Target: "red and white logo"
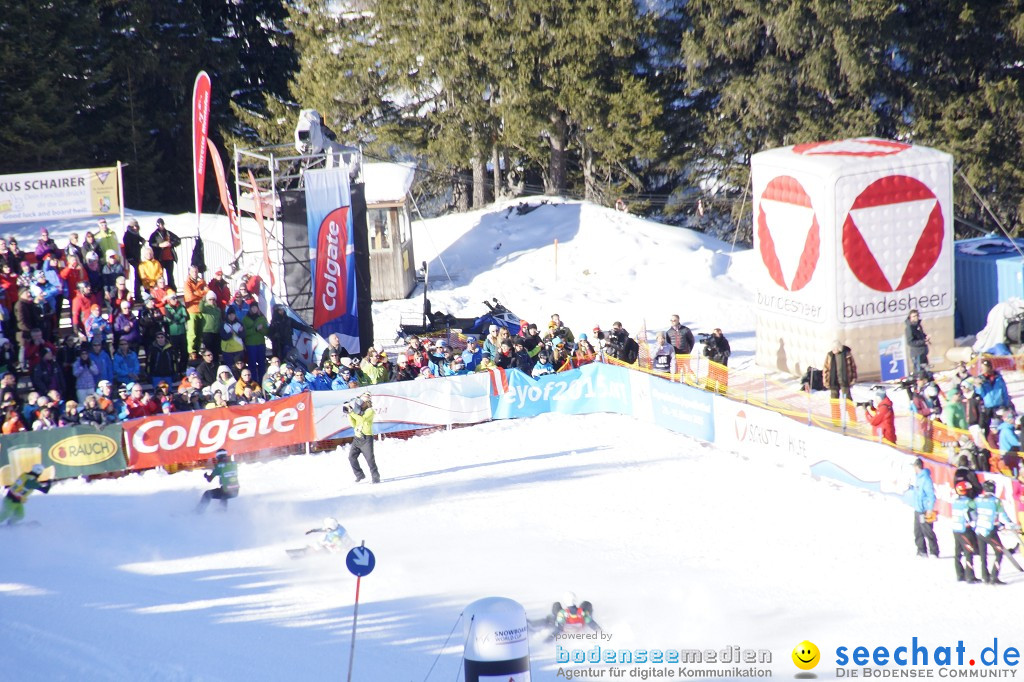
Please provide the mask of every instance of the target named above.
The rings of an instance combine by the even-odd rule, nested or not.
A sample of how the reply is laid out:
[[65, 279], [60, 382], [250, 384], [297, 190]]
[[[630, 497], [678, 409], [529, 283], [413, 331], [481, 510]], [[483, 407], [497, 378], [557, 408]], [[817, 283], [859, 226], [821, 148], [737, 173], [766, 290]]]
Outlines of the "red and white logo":
[[821, 231], [810, 197], [798, 180], [790, 176], [777, 176], [769, 182], [762, 193], [758, 203], [757, 236], [762, 259], [773, 281], [786, 290], [797, 291], [806, 286], [814, 273], [820, 254]]
[[842, 227], [842, 245], [844, 256], [852, 272], [860, 282], [877, 291], [888, 292], [902, 290], [917, 284], [931, 271], [942, 251], [945, 228], [941, 207], [935, 193], [921, 181], [904, 175], [891, 175], [874, 181], [858, 195], [851, 207]]
[[315, 289], [319, 305], [314, 306], [314, 321], [313, 326], [317, 329], [349, 312], [346, 308], [347, 296], [347, 268], [348, 222], [349, 206], [333, 209], [321, 222], [318, 235], [315, 283]]
[[910, 148], [910, 145], [887, 140], [868, 138], [860, 138], [845, 140], [798, 144], [793, 147], [793, 153], [811, 156], [821, 155], [836, 156], [850, 156], [869, 157], [888, 156], [899, 153]]
[[129, 466], [134, 469], [144, 469], [179, 462], [189, 462], [208, 458], [220, 448], [225, 448], [232, 454], [292, 445], [312, 440], [312, 408], [311, 394], [307, 392], [267, 403], [161, 415], [124, 422], [124, 431], [129, 451]]
[[741, 410], [736, 413], [734, 425], [736, 437], [738, 441], [745, 441], [747, 436], [747, 430], [748, 426], [745, 411]]

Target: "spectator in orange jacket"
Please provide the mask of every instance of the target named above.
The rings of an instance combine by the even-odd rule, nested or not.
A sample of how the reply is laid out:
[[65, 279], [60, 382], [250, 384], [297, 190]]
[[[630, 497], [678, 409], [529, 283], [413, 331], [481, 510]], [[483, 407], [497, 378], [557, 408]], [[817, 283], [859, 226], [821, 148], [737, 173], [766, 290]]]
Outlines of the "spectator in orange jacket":
[[190, 266], [189, 275], [185, 285], [184, 300], [189, 319], [186, 327], [187, 347], [191, 359], [197, 359], [202, 332], [203, 318], [200, 312], [200, 305], [209, 289], [205, 281], [196, 266]]

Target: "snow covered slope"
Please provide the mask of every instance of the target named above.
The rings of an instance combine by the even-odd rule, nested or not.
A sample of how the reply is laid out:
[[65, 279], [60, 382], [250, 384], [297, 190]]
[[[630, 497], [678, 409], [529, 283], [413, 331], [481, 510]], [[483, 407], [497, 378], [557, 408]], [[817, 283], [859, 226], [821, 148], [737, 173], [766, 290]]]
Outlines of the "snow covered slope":
[[[28, 501], [28, 517], [41, 525], [0, 530], [0, 647], [5, 665], [0, 675], [20, 680], [338, 680], [347, 671], [355, 582], [338, 555], [291, 560], [283, 549], [305, 545], [305, 531], [332, 515], [376, 553], [376, 570], [362, 581], [353, 679], [368, 682], [460, 679], [463, 606], [492, 594], [518, 599], [536, 619], [567, 589], [596, 604], [595, 614], [616, 648], [762, 648], [771, 650], [776, 677], [795, 674], [789, 652], [805, 638], [819, 645], [824, 662], [815, 671], [822, 680], [835, 677], [835, 647], [908, 645], [913, 636], [934, 647], [963, 641], [971, 652], [999, 640], [1020, 647], [1019, 574], [1005, 566], [1006, 588], [955, 584], [949, 526], [938, 524], [942, 560], [915, 558], [909, 508], [889, 498], [813, 479], [796, 461], [743, 458], [622, 416], [546, 416], [379, 443], [380, 485], [354, 484], [345, 457], [335, 453], [240, 465], [241, 496], [224, 513], [214, 505], [202, 516], [191, 512], [207, 484], [198, 471], [170, 476], [159, 472], [91, 483], [68, 481]], [[569, 202], [506, 218], [501, 208], [417, 224], [417, 260], [431, 260], [434, 308], [474, 315], [485, 297], [496, 296], [518, 314], [541, 324], [553, 311], [581, 332], [620, 319], [629, 330], [662, 328], [674, 311], [699, 330], [722, 325], [741, 354], [752, 350], [753, 317], [747, 306], [744, 257], [712, 239], [589, 205]], [[553, 643], [533, 641], [533, 680], [561, 680]], [[419, 299], [375, 305], [379, 337], [386, 338], [401, 312], [418, 310]], [[554, 269], [554, 238], [559, 239], [557, 280]], [[442, 282], [442, 258], [453, 278]]]

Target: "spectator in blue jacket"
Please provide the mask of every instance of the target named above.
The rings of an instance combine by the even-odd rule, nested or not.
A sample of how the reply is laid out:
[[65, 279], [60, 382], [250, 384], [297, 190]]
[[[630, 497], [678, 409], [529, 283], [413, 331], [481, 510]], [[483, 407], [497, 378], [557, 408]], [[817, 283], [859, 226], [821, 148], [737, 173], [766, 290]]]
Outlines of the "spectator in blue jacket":
[[104, 348], [101, 339], [97, 337], [92, 339], [90, 347], [90, 359], [99, 369], [99, 379], [114, 382], [114, 372], [113, 361], [110, 355]]
[[1012, 404], [1006, 384], [1000, 372], [994, 369], [990, 360], [986, 359], [981, 362], [981, 372], [975, 379], [976, 392], [981, 396], [987, 417], [984, 421], [983, 426], [986, 433], [993, 414], [1000, 408], [1012, 408]]
[[482, 357], [483, 350], [478, 346], [476, 335], [469, 335], [467, 338], [467, 347], [462, 353], [462, 358], [466, 369], [471, 372], [475, 371]]
[[290, 382], [285, 385], [282, 391], [282, 396], [289, 396], [296, 395], [302, 392], [306, 392], [311, 390], [311, 386], [306, 379], [305, 371], [301, 366], [297, 366], [294, 371], [294, 374]]
[[114, 377], [115, 382], [124, 385], [139, 381], [141, 370], [138, 354], [131, 349], [129, 342], [126, 338], [122, 338], [118, 343], [118, 348], [114, 355], [112, 360]]
[[314, 365], [311, 371], [311, 376], [308, 382], [312, 391], [327, 391], [332, 390], [332, 378], [318, 366]]
[[927, 557], [929, 552], [935, 557], [939, 557], [939, 552], [937, 540], [933, 527], [935, 518], [934, 509], [936, 501], [933, 482], [929, 470], [925, 467], [922, 459], [918, 456], [913, 463], [916, 477], [912, 487], [912, 501], [914, 509], [914, 536], [918, 557]]
[[354, 376], [351, 366], [347, 365], [343, 365], [337, 370], [337, 375], [332, 382], [331, 386], [332, 390], [344, 390], [350, 388], [359, 388], [358, 380]]

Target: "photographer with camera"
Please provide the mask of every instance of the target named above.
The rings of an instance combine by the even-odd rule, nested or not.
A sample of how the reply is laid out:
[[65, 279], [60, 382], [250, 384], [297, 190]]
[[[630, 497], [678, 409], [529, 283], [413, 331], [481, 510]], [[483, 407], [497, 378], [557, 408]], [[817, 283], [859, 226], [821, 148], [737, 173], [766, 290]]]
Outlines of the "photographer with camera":
[[896, 445], [895, 418], [893, 404], [887, 394], [885, 386], [877, 385], [872, 389], [879, 401], [877, 407], [873, 404], [865, 406], [866, 415], [873, 428], [873, 434], [892, 445]]
[[353, 430], [353, 440], [350, 446], [348, 458], [357, 483], [366, 477], [357, 458], [362, 454], [370, 471], [372, 483], [380, 483], [380, 478], [373, 451], [373, 436], [372, 427], [375, 414], [372, 406], [370, 393], [366, 392], [344, 404], [342, 408], [347, 415]]
[[727, 366], [731, 351], [730, 345], [720, 328], [715, 328], [711, 334], [701, 333], [699, 339], [704, 348], [703, 353], [713, 364], [709, 365], [707, 384], [708, 389], [722, 394], [726, 393], [728, 386], [728, 371]]

